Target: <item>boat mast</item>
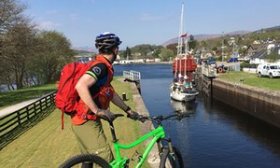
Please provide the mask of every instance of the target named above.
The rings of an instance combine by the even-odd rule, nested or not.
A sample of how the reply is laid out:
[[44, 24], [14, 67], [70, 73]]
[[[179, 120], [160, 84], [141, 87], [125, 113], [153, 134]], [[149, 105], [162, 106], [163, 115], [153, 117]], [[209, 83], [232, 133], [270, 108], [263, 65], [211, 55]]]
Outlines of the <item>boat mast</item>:
[[177, 56], [179, 59], [179, 70], [178, 70], [179, 72], [178, 77], [180, 82], [181, 82], [180, 80], [182, 76], [181, 71], [182, 66], [181, 62], [183, 54], [183, 39], [185, 39], [181, 36], [183, 36], [183, 23], [184, 7], [184, 3], [182, 3], [181, 13], [180, 22], [179, 34], [178, 41], [177, 52]]
[[222, 32], [222, 65], [224, 62], [224, 32]]

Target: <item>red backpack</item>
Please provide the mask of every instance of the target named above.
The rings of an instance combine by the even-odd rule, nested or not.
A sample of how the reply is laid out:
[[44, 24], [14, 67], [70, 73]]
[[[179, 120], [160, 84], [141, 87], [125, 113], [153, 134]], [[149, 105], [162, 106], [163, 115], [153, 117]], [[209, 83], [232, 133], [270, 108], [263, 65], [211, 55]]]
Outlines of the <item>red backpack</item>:
[[[104, 63], [104, 59], [102, 56], [98, 56], [97, 55], [96, 60], [89, 62], [85, 64], [85, 63], [76, 62], [70, 63], [64, 66], [61, 72], [60, 79], [58, 85], [58, 90], [56, 94], [55, 100], [55, 104], [57, 108], [61, 110], [62, 114], [61, 121], [62, 119], [62, 130], [64, 127], [64, 113], [71, 115], [74, 111], [75, 112], [77, 107], [79, 103], [79, 98], [80, 100], [78, 93], [75, 88], [76, 85], [81, 76], [92, 66], [97, 63], [102, 62]], [[105, 97], [101, 95], [105, 94], [107, 94], [102, 92], [107, 91], [111, 80], [112, 80], [112, 71], [109, 71], [109, 73], [107, 81], [105, 85], [105, 89], [101, 89], [100, 93], [94, 95], [94, 97], [99, 96], [100, 98]]]
[[69, 114], [71, 114], [75, 109], [76, 108], [79, 97], [79, 96], [75, 88], [75, 86], [81, 76], [89, 69], [92, 64], [92, 62], [86, 63], [74, 62], [68, 64], [64, 66], [61, 72], [60, 79], [58, 85], [58, 90], [56, 94], [55, 101], [55, 103], [56, 107], [62, 111], [62, 128], [63, 130], [63, 125], [64, 113]]

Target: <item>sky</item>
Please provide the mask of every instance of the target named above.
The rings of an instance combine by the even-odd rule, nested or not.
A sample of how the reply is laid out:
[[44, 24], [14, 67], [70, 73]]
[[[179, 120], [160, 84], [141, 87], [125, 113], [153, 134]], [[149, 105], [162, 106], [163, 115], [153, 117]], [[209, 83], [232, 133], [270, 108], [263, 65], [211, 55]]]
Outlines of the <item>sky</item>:
[[280, 0], [20, 0], [18, 1], [26, 5], [25, 15], [31, 18], [33, 23], [37, 24], [40, 29], [45, 30], [54, 30], [64, 34], [66, 38], [70, 40], [73, 48], [84, 47], [90, 47], [94, 48], [94, 41], [96, 36], [103, 32], [112, 32], [119, 36], [122, 42], [120, 48], [132, 47], [139, 44], [147, 44], [160, 45], [169, 40], [178, 36], [180, 25], [181, 6], [184, 2], [184, 31], [192, 35], [203, 34], [216, 34], [227, 33], [235, 31], [254, 31], [263, 28], [271, 27], [280, 25]]

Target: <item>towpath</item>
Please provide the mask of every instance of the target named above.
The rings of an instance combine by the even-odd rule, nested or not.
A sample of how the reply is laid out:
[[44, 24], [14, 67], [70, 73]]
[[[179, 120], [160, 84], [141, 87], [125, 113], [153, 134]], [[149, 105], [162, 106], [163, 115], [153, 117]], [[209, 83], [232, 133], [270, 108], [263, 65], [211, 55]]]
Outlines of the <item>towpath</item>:
[[0, 110], [0, 118], [1, 118], [20, 109], [36, 101], [37, 100], [39, 99], [32, 99], [27, 101], [26, 101], [12, 105], [4, 108]]

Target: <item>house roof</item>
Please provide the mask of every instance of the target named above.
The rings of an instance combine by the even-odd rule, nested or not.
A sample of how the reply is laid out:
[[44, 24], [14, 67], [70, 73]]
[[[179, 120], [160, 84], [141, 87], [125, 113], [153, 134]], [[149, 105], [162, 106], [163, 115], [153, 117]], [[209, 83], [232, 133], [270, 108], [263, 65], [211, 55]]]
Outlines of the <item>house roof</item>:
[[[267, 54], [267, 49], [265, 48], [266, 49], [262, 49], [258, 51], [253, 55], [250, 57], [253, 59], [259, 58], [260, 59], [265, 59], [267, 57], [268, 53]], [[278, 55], [278, 52], [280, 48], [280, 47], [278, 44], [277, 47], [273, 48], [271, 52], [276, 52]]]
[[267, 54], [267, 50], [265, 49], [263, 49], [257, 52], [253, 55], [251, 57], [252, 59], [261, 58], [265, 58]]

